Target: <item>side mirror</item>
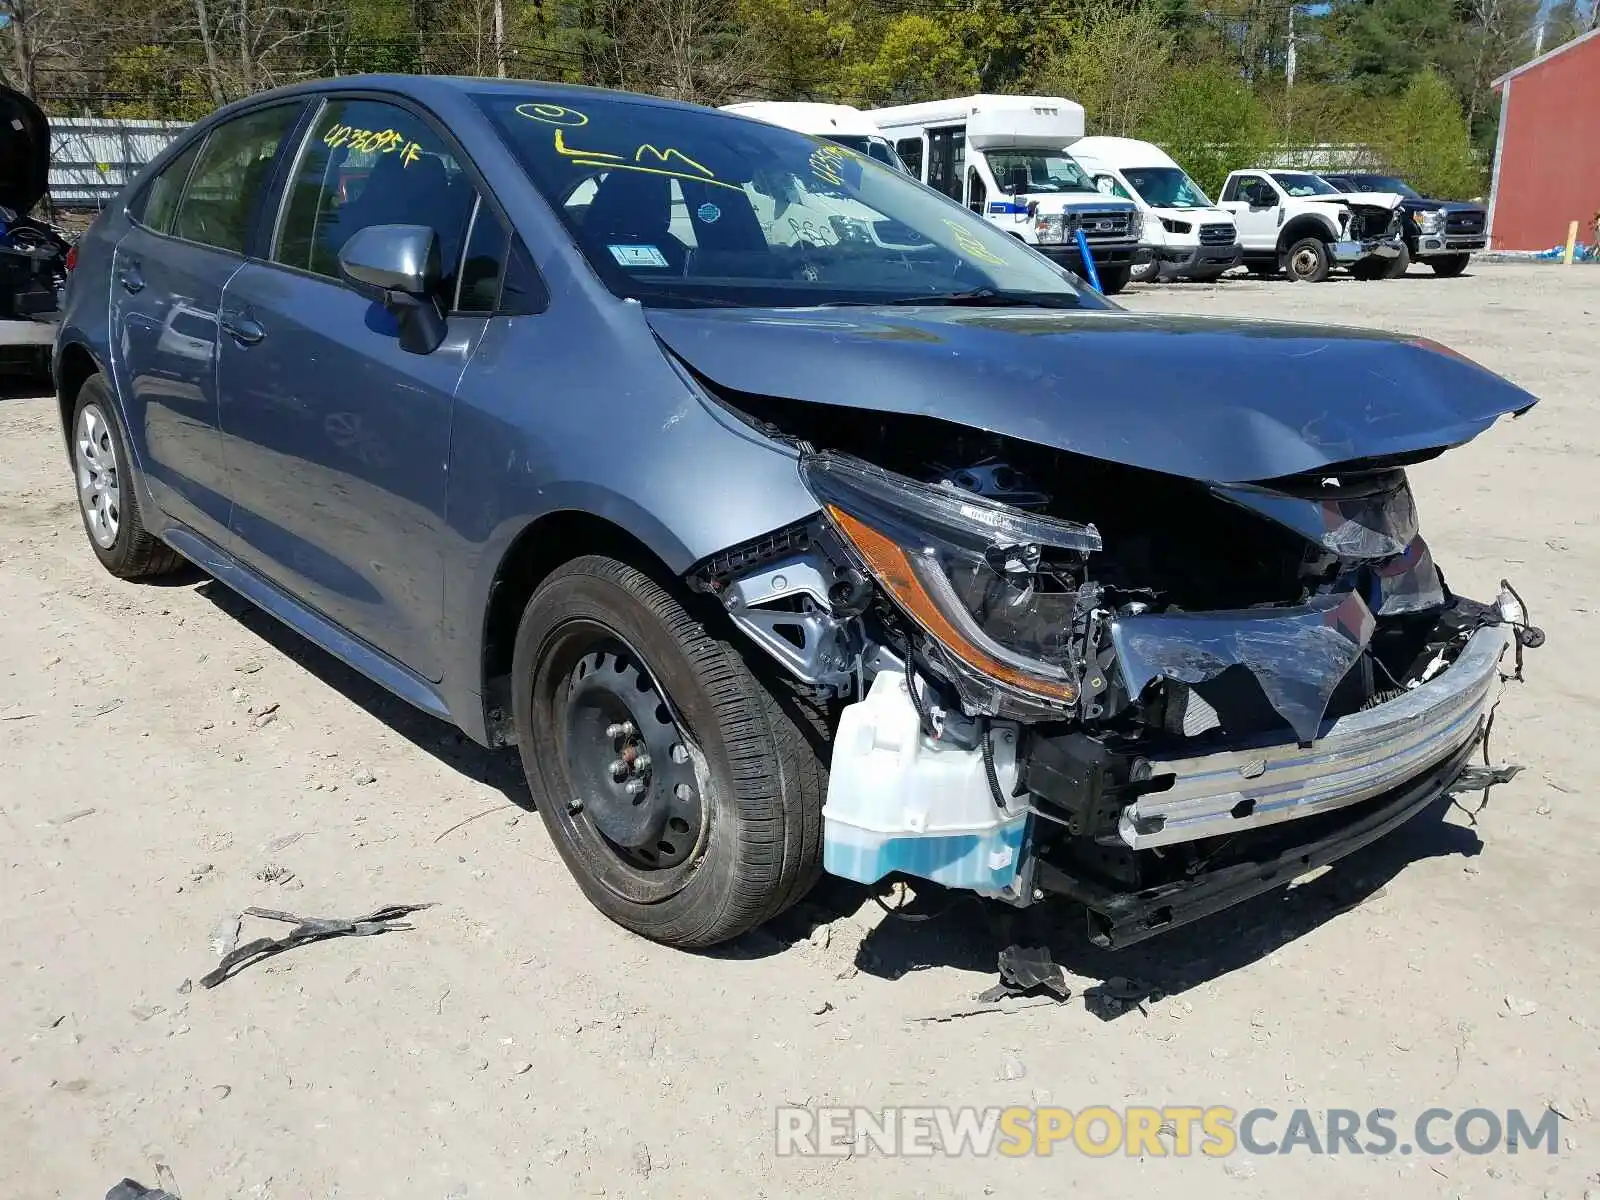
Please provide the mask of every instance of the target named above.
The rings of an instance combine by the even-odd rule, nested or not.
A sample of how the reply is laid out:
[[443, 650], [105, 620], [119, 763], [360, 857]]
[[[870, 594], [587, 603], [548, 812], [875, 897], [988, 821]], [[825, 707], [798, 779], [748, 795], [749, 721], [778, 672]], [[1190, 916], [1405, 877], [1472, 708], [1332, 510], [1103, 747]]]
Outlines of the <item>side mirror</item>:
[[384, 305], [398, 319], [400, 347], [410, 353], [429, 354], [443, 342], [447, 326], [435, 293], [441, 278], [439, 239], [432, 227], [417, 225], [375, 225], [359, 230], [348, 239], [338, 255], [341, 273], [360, 293]]
[[1026, 194], [1030, 189], [1030, 179], [1027, 167], [1019, 165], [1011, 167], [1010, 176], [1010, 184], [1013, 195]]

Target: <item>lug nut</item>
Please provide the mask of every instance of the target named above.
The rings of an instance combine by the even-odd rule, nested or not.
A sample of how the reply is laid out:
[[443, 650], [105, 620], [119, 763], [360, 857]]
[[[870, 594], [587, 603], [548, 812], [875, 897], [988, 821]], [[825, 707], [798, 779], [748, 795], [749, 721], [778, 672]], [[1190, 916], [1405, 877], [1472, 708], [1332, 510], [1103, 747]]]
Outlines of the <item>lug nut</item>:
[[584, 806], [583, 801], [579, 798], [574, 798], [568, 802], [567, 809], [570, 814], [575, 815], [582, 812]]
[[633, 766], [633, 770], [638, 773], [642, 773], [650, 768], [652, 760], [648, 754], [640, 754], [634, 759]]
[[646, 785], [643, 780], [637, 779], [630, 779], [625, 785], [625, 789], [630, 796], [637, 796], [641, 794], [645, 791]]
[[635, 726], [630, 722], [623, 722], [609, 725], [606, 731], [608, 737], [615, 739], [630, 737], [636, 733]]
[[614, 760], [610, 765], [610, 771], [614, 779], [619, 780], [623, 778], [628, 772], [628, 765], [623, 759], [619, 758]]

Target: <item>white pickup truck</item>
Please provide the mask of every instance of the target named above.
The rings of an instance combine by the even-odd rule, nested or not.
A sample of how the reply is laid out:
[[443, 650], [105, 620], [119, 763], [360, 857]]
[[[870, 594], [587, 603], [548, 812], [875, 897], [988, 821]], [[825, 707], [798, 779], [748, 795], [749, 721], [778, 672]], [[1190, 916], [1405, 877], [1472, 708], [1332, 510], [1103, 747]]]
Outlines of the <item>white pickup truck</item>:
[[1323, 282], [1335, 266], [1346, 266], [1359, 279], [1381, 279], [1401, 275], [1410, 263], [1401, 225], [1401, 194], [1367, 192], [1341, 193], [1318, 176], [1307, 172], [1271, 169], [1247, 169], [1229, 174], [1218, 205], [1233, 215], [1247, 268], [1258, 275], [1284, 271], [1292, 281]]

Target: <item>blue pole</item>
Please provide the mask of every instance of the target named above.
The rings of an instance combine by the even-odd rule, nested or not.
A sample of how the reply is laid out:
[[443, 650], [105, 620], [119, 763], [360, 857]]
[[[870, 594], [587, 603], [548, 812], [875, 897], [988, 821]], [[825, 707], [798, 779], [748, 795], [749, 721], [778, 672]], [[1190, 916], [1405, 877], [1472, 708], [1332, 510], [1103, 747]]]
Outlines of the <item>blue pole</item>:
[[1090, 284], [1097, 292], [1102, 291], [1101, 283], [1093, 260], [1089, 244], [1082, 227], [1075, 229], [1075, 238], [1083, 261], [1085, 273]]

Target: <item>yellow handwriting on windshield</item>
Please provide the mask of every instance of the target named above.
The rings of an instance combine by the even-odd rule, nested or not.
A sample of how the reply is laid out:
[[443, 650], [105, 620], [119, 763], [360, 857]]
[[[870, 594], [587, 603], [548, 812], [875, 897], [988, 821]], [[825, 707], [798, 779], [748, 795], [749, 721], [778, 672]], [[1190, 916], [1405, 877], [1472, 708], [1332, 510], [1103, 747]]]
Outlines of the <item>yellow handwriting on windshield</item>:
[[845, 181], [842, 167], [847, 163], [859, 160], [859, 156], [847, 148], [839, 145], [830, 143], [822, 146], [812, 153], [809, 159], [810, 169], [817, 177], [835, 186], [844, 186]]
[[588, 116], [579, 111], [555, 104], [539, 102], [527, 102], [517, 106], [515, 111], [525, 118], [543, 123], [560, 126], [575, 127], [586, 125], [589, 120]]
[[1000, 266], [1006, 265], [1004, 260], [984, 245], [972, 231], [962, 228], [956, 221], [947, 219], [943, 222], [952, 230], [958, 246], [964, 255], [970, 259]]
[[554, 146], [559, 154], [571, 158], [593, 160], [597, 159], [621, 161], [621, 156], [604, 152], [586, 150], [579, 148], [570, 148], [566, 145], [563, 128], [557, 128], [554, 132]]
[[706, 179], [715, 179], [712, 171], [675, 148], [669, 147], [663, 150], [649, 144], [643, 144], [638, 147], [634, 157], [635, 163], [644, 163], [648, 154], [654, 161], [670, 169], [674, 160], [681, 162], [692, 168]]

